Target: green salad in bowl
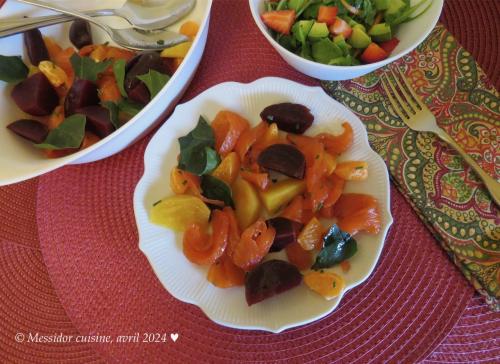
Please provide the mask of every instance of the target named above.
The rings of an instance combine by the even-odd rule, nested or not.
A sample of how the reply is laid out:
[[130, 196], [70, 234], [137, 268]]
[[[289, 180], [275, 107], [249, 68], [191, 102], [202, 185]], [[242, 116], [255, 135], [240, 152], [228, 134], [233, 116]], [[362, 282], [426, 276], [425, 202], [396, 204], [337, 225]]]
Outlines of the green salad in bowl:
[[339, 66], [353, 66], [378, 62], [388, 58], [393, 50], [398, 46], [399, 39], [393, 35], [398, 25], [415, 19], [426, 11], [431, 5], [433, 0], [422, 0], [412, 4], [411, 0], [267, 0], [265, 4], [265, 10], [261, 15], [262, 21], [271, 31], [273, 37], [280, 45], [303, 58], [324, 64]]

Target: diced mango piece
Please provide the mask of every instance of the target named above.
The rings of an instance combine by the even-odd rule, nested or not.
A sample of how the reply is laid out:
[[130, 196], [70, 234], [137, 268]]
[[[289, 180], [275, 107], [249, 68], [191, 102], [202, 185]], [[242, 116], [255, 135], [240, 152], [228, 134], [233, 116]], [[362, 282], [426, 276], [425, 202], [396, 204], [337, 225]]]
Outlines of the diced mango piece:
[[193, 42], [191, 41], [187, 41], [189, 42], [184, 42], [176, 45], [172, 47], [164, 49], [161, 53], [162, 58], [163, 57], [170, 58], [184, 58], [188, 52]]
[[263, 203], [269, 213], [275, 213], [281, 207], [285, 205], [289, 202], [296, 196], [300, 194], [305, 191], [306, 185], [305, 181], [292, 179], [286, 179], [288, 180], [283, 180], [272, 185], [265, 191], [260, 191], [260, 196]]
[[261, 203], [256, 189], [246, 180], [239, 178], [234, 181], [232, 187], [233, 199], [235, 206], [235, 212], [238, 223], [241, 229], [245, 229], [252, 224], [259, 218], [261, 210]]

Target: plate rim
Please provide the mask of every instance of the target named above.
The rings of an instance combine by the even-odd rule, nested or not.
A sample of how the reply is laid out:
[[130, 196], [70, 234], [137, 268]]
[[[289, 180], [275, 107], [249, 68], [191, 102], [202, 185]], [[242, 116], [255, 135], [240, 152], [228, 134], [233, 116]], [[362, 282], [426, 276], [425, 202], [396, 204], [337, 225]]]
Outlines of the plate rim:
[[[300, 326], [317, 321], [333, 312], [338, 306], [346, 293], [368, 280], [377, 266], [384, 247], [388, 232], [393, 222], [390, 205], [390, 180], [386, 164], [380, 156], [371, 147], [368, 140], [368, 133], [363, 123], [356, 114], [336, 100], [327, 95], [320, 86], [309, 86], [282, 77], [264, 77], [248, 82], [242, 82], [228, 81], [211, 86], [188, 101], [176, 106], [173, 112], [166, 121], [154, 134], [146, 147], [143, 158], [144, 164], [144, 171], [134, 190], [133, 199], [134, 216], [138, 233], [138, 248], [146, 257], [156, 277], [167, 292], [179, 301], [195, 305], [212, 321], [225, 327], [247, 330], [257, 330], [275, 333], [279, 333], [291, 328]], [[143, 243], [145, 234], [141, 226], [143, 222], [138, 214], [143, 211], [146, 217], [148, 212], [142, 206], [142, 198], [147, 191], [146, 178], [150, 169], [147, 162], [147, 158], [152, 151], [162, 130], [168, 128], [168, 120], [178, 113], [182, 113], [183, 108], [188, 108], [191, 102], [201, 98], [205, 98], [219, 89], [235, 87], [247, 90], [265, 83], [269, 84], [283, 83], [293, 88], [300, 87], [309, 92], [320, 94], [355, 119], [363, 126], [362, 139], [368, 153], [373, 154], [383, 166], [384, 183], [386, 187], [386, 203], [387, 209], [382, 212], [385, 224], [380, 232], [381, 236], [381, 246], [369, 270], [365, 276], [347, 286], [329, 309], [309, 319], [285, 324], [273, 325], [243, 325], [218, 319], [204, 303], [189, 297], [179, 295], [168, 288], [159, 277], [158, 267], [155, 266], [153, 253], [148, 250]]]

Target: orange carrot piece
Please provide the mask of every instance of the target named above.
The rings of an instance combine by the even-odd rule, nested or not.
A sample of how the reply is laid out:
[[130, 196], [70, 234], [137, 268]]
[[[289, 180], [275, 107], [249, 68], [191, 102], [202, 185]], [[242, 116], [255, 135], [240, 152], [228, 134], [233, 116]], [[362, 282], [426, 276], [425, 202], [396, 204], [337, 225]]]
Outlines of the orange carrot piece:
[[214, 132], [216, 147], [217, 151], [222, 155], [225, 156], [235, 148], [238, 140], [244, 131], [249, 128], [249, 124], [247, 120], [235, 113], [224, 109], [217, 114], [211, 125]]
[[246, 156], [248, 152], [254, 143], [263, 136], [267, 129], [269, 125], [265, 122], [261, 122], [256, 126], [254, 128], [248, 129], [242, 133], [236, 144], [234, 149], [239, 154], [241, 162], [245, 161]]
[[364, 161], [347, 161], [345, 162], [338, 163], [336, 168], [333, 173], [339, 177], [345, 180], [352, 181], [362, 181], [368, 179], [368, 163]]
[[44, 42], [49, 54], [49, 58], [53, 61], [62, 50], [62, 49], [52, 38], [48, 37], [43, 37]]
[[320, 133], [315, 137], [322, 142], [328, 152], [335, 155], [338, 155], [346, 151], [352, 145], [353, 141], [353, 130], [349, 123], [345, 122], [342, 126], [344, 130], [342, 134], [338, 135], [334, 135], [329, 133]]
[[231, 259], [226, 253], [220, 259], [210, 266], [209, 270], [207, 274], [207, 279], [215, 286], [221, 288], [227, 288], [237, 286], [242, 286], [245, 281], [245, 272], [234, 264]]
[[104, 75], [100, 77], [97, 83], [99, 88], [99, 97], [101, 101], [110, 101], [115, 102], [121, 100], [121, 94], [116, 81], [115, 77], [112, 75]]
[[199, 29], [199, 25], [196, 22], [188, 20], [182, 24], [178, 32], [188, 37], [193, 38], [195, 37]]
[[269, 187], [270, 183], [269, 177], [267, 173], [259, 173], [247, 171], [241, 171], [241, 174], [242, 178], [253, 184], [255, 186], [261, 190], [265, 190]]

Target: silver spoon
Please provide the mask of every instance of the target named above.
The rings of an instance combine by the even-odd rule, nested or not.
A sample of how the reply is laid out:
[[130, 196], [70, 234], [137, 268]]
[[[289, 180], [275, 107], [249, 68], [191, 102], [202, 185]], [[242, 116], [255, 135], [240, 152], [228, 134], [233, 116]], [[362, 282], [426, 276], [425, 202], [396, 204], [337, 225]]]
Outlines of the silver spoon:
[[88, 21], [98, 26], [108, 33], [112, 40], [122, 47], [137, 50], [155, 50], [167, 48], [172, 46], [189, 40], [187, 37], [178, 33], [166, 30], [161, 30], [154, 32], [139, 32], [133, 28], [117, 29], [111, 27], [97, 19], [72, 9], [68, 9], [58, 4], [51, 4], [35, 0], [17, 0], [20, 2], [55, 11]]
[[[151, 31], [165, 28], [187, 15], [195, 6], [197, 0], [146, 0], [139, 2], [136, 0], [127, 0], [121, 8], [115, 9], [110, 9], [83, 11], [84, 14], [92, 17], [99, 16], [116, 16], [124, 19], [136, 29], [146, 31]], [[0, 19], [0, 37], [4, 37], [26, 31], [32, 29], [48, 26], [64, 22], [74, 19], [72, 16], [64, 14], [24, 18]]]

